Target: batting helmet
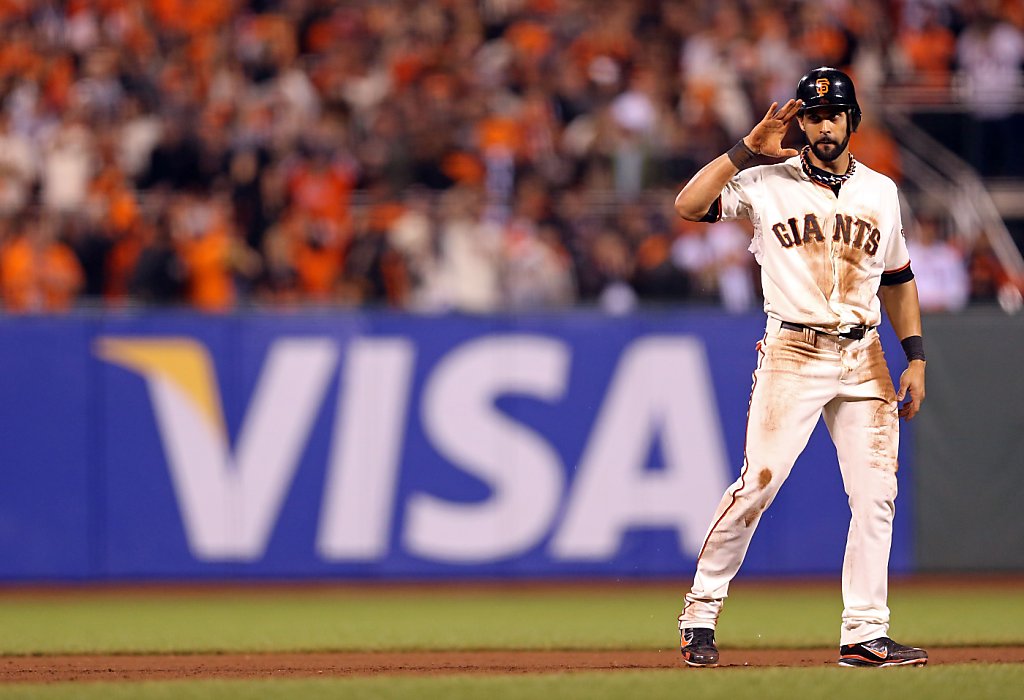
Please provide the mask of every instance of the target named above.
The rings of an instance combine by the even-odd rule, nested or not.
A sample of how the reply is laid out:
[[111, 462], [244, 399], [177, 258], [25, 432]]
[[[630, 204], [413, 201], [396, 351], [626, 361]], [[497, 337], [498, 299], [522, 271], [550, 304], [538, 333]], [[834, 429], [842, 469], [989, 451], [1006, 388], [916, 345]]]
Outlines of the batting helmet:
[[842, 71], [829, 67], [819, 67], [809, 72], [800, 79], [796, 92], [796, 98], [802, 101], [801, 113], [809, 109], [837, 106], [848, 108], [851, 130], [855, 132], [861, 120], [861, 110], [857, 101], [854, 85], [850, 77]]

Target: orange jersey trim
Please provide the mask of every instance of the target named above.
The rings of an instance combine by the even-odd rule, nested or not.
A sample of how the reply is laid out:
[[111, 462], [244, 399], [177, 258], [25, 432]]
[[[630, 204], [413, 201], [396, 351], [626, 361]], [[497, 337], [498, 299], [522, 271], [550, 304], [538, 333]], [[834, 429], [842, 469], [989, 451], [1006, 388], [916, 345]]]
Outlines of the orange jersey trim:
[[908, 262], [902, 266], [898, 268], [891, 270], [885, 270], [883, 274], [894, 274], [905, 270], [910, 267], [911, 261], [908, 260]]

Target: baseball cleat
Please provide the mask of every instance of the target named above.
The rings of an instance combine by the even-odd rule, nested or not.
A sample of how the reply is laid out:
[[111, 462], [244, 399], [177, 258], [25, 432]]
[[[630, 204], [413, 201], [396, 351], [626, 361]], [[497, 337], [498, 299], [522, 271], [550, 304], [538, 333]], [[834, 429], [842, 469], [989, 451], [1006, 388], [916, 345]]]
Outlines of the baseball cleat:
[[707, 628], [686, 628], [681, 631], [681, 652], [684, 662], [691, 667], [718, 667], [719, 653], [715, 645], [714, 630]]
[[885, 636], [873, 640], [849, 645], [841, 645], [838, 665], [850, 667], [886, 667], [920, 665], [925, 665], [929, 659], [926, 650], [902, 645]]

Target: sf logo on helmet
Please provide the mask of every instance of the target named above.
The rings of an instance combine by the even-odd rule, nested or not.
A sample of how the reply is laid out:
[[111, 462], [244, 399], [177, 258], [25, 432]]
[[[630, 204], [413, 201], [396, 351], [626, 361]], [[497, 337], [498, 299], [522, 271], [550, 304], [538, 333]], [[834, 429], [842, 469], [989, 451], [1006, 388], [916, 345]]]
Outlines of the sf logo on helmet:
[[820, 78], [815, 81], [816, 90], [819, 97], [826, 95], [828, 93], [830, 86], [830, 81], [826, 78]]

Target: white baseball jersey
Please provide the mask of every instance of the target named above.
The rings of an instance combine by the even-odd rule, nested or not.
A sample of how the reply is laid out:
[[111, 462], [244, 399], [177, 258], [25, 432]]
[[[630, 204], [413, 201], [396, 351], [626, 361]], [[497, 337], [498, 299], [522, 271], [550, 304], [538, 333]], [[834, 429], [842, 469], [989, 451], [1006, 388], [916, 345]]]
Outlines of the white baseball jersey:
[[750, 249], [761, 266], [765, 313], [778, 320], [799, 323], [831, 333], [842, 333], [857, 325], [877, 326], [880, 322], [880, 305], [877, 293], [883, 272], [894, 273], [908, 268], [910, 260], [902, 230], [901, 217], [896, 185], [892, 180], [857, 161], [854, 173], [840, 188], [838, 196], [829, 187], [811, 180], [802, 170], [800, 157], [793, 157], [781, 163], [750, 168], [737, 174], [726, 186], [720, 197], [720, 220], [750, 219], [755, 231]]

